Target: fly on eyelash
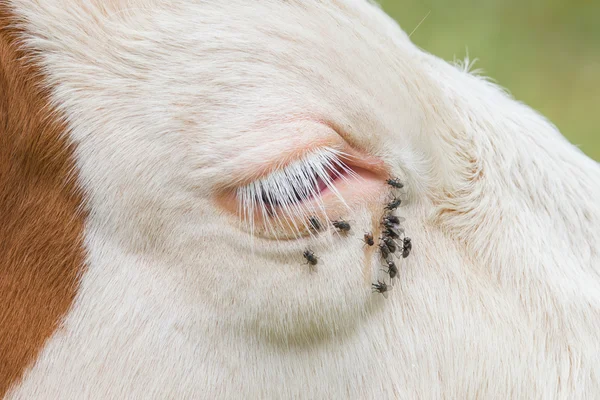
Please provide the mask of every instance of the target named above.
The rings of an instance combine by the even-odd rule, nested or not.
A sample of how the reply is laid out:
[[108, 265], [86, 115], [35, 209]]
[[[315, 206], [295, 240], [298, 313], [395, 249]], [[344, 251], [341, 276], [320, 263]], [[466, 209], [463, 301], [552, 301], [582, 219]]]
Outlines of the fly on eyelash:
[[[292, 230], [298, 238], [302, 231], [310, 231], [309, 220], [313, 215], [322, 215], [328, 220], [320, 194], [323, 190], [328, 189], [344, 204], [344, 200], [333, 183], [338, 179], [345, 179], [356, 174], [343, 162], [344, 154], [336, 150], [328, 148], [323, 148], [312, 152], [303, 158], [279, 170], [275, 171], [263, 178], [238, 189], [237, 194], [241, 214], [253, 233], [255, 217], [260, 216], [265, 228], [277, 238], [277, 232], [283, 230]], [[302, 225], [298, 227], [298, 221], [302, 221]]]

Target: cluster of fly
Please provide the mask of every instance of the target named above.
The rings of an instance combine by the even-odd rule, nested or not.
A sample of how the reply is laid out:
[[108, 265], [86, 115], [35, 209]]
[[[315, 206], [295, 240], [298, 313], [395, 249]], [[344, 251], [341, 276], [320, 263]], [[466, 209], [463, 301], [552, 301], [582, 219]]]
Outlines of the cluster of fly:
[[[412, 248], [411, 238], [404, 236], [405, 231], [401, 224], [406, 220], [394, 214], [397, 208], [401, 205], [402, 201], [398, 197], [394, 196], [384, 207], [385, 212], [381, 220], [381, 230], [382, 234], [379, 239], [378, 248], [384, 272], [388, 274], [390, 278], [390, 284], [398, 275], [398, 268], [392, 256], [397, 254], [403, 258], [407, 258]], [[371, 286], [374, 292], [380, 293], [387, 297], [387, 292], [391, 291], [391, 285], [379, 280]], [[385, 181], [392, 187], [392, 191], [403, 188], [403, 184], [398, 178], [392, 178]], [[375, 244], [371, 233], [365, 236], [365, 242], [369, 245]]]
[[[400, 198], [394, 196], [384, 205], [384, 213], [381, 219], [381, 235], [377, 244], [378, 249], [384, 272], [389, 275], [390, 280], [390, 284], [380, 280], [371, 285], [373, 292], [381, 293], [386, 299], [392, 287], [391, 283], [397, 277], [399, 272], [393, 257], [395, 255], [404, 258], [408, 257], [412, 249], [411, 239], [405, 236], [405, 232], [402, 223], [406, 220], [394, 214], [402, 202]], [[351, 230], [351, 226], [349, 222], [345, 220], [341, 220], [328, 221], [325, 225], [315, 216], [309, 216], [307, 225], [311, 231], [316, 232], [324, 231], [324, 227], [330, 223], [339, 233], [346, 234]], [[307, 264], [314, 270], [319, 260], [312, 250], [306, 249], [303, 254]], [[395, 191], [404, 187], [403, 183], [397, 178], [391, 178], [386, 181], [389, 186]], [[371, 246], [375, 246], [375, 240], [372, 232], [368, 232], [363, 235], [363, 240], [366, 245]]]
[[[331, 225], [339, 232], [345, 234], [349, 232], [351, 228], [350, 222], [343, 220], [334, 220], [336, 221], [331, 221]], [[309, 249], [306, 249], [303, 254], [303, 256], [306, 260], [308, 265], [310, 266], [311, 270], [315, 270], [316, 265], [318, 264], [318, 260], [313, 251]], [[318, 232], [324, 230], [323, 225], [319, 219], [315, 216], [311, 216], [308, 220], [309, 225], [311, 230]]]

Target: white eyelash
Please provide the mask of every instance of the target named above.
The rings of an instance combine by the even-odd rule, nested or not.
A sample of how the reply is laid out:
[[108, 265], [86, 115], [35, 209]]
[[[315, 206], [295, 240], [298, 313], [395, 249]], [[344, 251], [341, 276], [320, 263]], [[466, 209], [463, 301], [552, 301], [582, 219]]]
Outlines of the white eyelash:
[[[325, 211], [324, 205], [317, 189], [317, 180], [321, 179], [343, 204], [348, 207], [343, 198], [334, 185], [330, 172], [335, 171], [343, 171], [341, 175], [336, 172], [336, 176], [346, 180], [348, 175], [358, 178], [355, 172], [346, 166], [341, 159], [349, 157], [344, 153], [330, 148], [322, 148], [312, 152], [300, 160], [294, 162], [284, 168], [274, 171], [266, 177], [251, 183], [237, 190], [237, 196], [241, 214], [245, 223], [249, 225], [252, 236], [254, 232], [254, 216], [258, 210], [261, 214], [264, 226], [277, 239], [277, 232], [287, 228], [293, 230], [297, 238], [302, 234], [295, 221], [302, 221], [304, 228], [310, 232], [309, 218], [318, 215], [323, 216], [329, 226], [330, 220]], [[304, 201], [310, 198], [310, 202]]]

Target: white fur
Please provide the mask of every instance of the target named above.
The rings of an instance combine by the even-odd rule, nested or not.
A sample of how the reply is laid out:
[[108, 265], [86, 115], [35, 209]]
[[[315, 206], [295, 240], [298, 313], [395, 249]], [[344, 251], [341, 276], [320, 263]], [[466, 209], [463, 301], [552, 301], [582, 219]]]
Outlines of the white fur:
[[[64, 114], [77, 150], [77, 165], [90, 212], [86, 227], [87, 267], [73, 310], [9, 399], [153, 398], [327, 398], [600, 398], [600, 169], [533, 110], [512, 100], [496, 86], [417, 49], [390, 18], [365, 0], [98, 1], [84, 0], [11, 0], [30, 33], [25, 44], [39, 51], [56, 105]], [[401, 209], [414, 253], [400, 266], [400, 277], [387, 301], [369, 289], [373, 276], [364, 276], [364, 250], [354, 238], [338, 237], [276, 241], [250, 237], [235, 217], [221, 211], [212, 200], [216, 189], [238, 179], [239, 165], [259, 165], [299, 140], [307, 142], [335, 135], [321, 124], [293, 116], [307, 115], [331, 120], [346, 131], [351, 142], [381, 159], [406, 182], [407, 205]], [[372, 209], [356, 206], [348, 216], [357, 232], [370, 230]], [[320, 255], [319, 273], [309, 274], [301, 254], [308, 244]]]

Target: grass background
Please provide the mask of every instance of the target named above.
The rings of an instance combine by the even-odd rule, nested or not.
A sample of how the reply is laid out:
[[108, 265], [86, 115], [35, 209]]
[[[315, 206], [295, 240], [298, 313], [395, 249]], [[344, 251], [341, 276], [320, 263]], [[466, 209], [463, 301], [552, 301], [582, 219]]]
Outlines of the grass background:
[[414, 43], [427, 51], [447, 60], [462, 59], [468, 54], [471, 59], [478, 58], [475, 68], [482, 68], [485, 74], [510, 91], [515, 98], [538, 110], [552, 121], [569, 140], [594, 159], [600, 160], [600, 0], [379, 0], [382, 6], [408, 34], [428, 15], [411, 37]]

